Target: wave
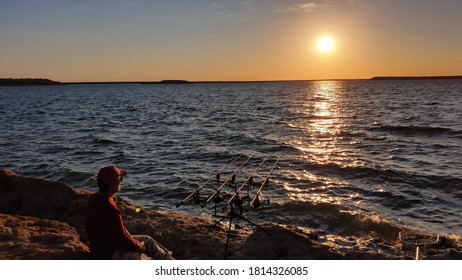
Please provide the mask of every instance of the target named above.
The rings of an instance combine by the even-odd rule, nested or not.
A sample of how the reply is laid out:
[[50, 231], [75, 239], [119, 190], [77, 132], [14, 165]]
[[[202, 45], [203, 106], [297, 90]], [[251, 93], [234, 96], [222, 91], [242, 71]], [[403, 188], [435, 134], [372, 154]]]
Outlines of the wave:
[[370, 130], [375, 130], [404, 135], [408, 135], [410, 136], [414, 135], [437, 136], [444, 135], [462, 137], [462, 132], [457, 130], [452, 130], [454, 129], [444, 127], [426, 126], [416, 126], [412, 125], [408, 126], [396, 125], [387, 125], [381, 124], [374, 127], [370, 128]]
[[92, 140], [92, 143], [97, 144], [109, 145], [110, 144], [117, 144], [118, 142], [114, 140], [106, 138], [101, 138], [97, 137]]
[[310, 170], [333, 173], [349, 179], [360, 179], [365, 180], [369, 178], [380, 179], [392, 183], [402, 183], [419, 188], [430, 188], [442, 190], [449, 193], [450, 193], [462, 190], [462, 178], [453, 177], [451, 176], [425, 175], [378, 167], [358, 166], [344, 166], [333, 163], [325, 164], [313, 163], [309, 165], [311, 169]]
[[72, 155], [79, 156], [89, 156], [87, 155], [94, 156], [99, 155], [103, 155], [107, 152], [101, 150], [87, 149], [76, 149], [78, 150], [74, 150], [74, 153], [73, 151]]
[[388, 220], [384, 218], [361, 211], [346, 211], [342, 206], [328, 203], [319, 203], [315, 204], [304, 202], [294, 202], [286, 202], [278, 206], [280, 211], [292, 214], [299, 217], [303, 216], [302, 220], [297, 221], [300, 226], [313, 228], [330, 233], [345, 235], [352, 235], [359, 236], [365, 233], [375, 232], [379, 237], [389, 240], [396, 240], [399, 232], [403, 230], [403, 226]]

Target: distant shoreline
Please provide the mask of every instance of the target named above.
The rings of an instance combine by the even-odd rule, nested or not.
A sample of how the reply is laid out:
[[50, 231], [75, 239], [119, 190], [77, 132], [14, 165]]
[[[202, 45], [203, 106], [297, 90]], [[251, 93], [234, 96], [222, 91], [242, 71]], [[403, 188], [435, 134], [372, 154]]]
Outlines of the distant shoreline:
[[0, 86], [39, 86], [62, 85], [87, 84], [200, 84], [239, 83], [258, 83], [281, 82], [300, 82], [323, 81], [373, 81], [396, 80], [439, 80], [462, 79], [462, 75], [457, 76], [376, 76], [369, 79], [324, 79], [302, 80], [272, 80], [250, 81], [197, 81], [175, 80], [149, 81], [123, 81], [103, 82], [105, 81], [97, 82], [60, 82], [47, 79], [37, 78], [21, 78], [17, 79], [13, 78], [0, 78]]
[[462, 79], [462, 76], [377, 76], [370, 79], [371, 80], [427, 80], [446, 79]]
[[62, 85], [65, 84], [60, 82], [49, 80], [50, 79], [34, 78], [21, 78], [17, 79], [9, 78], [0, 78], [0, 86], [41, 86], [58, 85]]

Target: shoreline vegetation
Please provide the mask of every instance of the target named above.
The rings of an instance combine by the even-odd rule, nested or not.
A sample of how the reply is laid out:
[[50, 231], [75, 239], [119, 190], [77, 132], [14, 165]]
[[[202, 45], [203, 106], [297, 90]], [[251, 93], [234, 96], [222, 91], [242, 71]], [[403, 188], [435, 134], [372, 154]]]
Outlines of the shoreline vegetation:
[[[84, 217], [87, 203], [91, 191], [73, 187], [61, 182], [45, 180], [40, 178], [19, 175], [10, 170], [0, 170], [0, 260], [22, 259], [37, 260], [62, 260], [90, 259], [88, 242], [84, 228]], [[397, 232], [382, 235], [370, 228], [357, 235], [334, 235], [290, 225], [285, 225], [272, 222], [265, 222], [256, 227], [236, 224], [231, 232], [226, 259], [237, 260], [314, 260], [384, 260], [388, 259], [407, 260], [415, 259], [416, 246], [400, 242]], [[216, 219], [179, 213], [162, 212], [141, 208], [119, 197], [117, 204], [123, 215], [126, 226], [132, 234], [148, 234], [172, 251], [176, 259], [218, 260], [223, 259], [228, 223], [223, 222], [216, 225]], [[454, 234], [440, 236], [437, 243], [420, 248], [423, 259], [462, 260], [462, 237]], [[419, 240], [429, 234], [402, 228]]]
[[0, 78], [0, 86], [40, 86], [59, 85], [63, 85], [63, 83], [47, 79], [37, 78], [20, 78], [16, 79], [12, 78]]
[[38, 78], [0, 78], [0, 86], [40, 86], [61, 85], [84, 84], [184, 84], [207, 83], [251, 83], [274, 82], [291, 82], [314, 81], [353, 81], [358, 80], [362, 81], [367, 80], [375, 81], [394, 80], [441, 80], [462, 79], [462, 75], [457, 76], [378, 76], [367, 79], [334, 79], [312, 80], [285, 80], [263, 81], [198, 81], [176, 80], [146, 81], [127, 81], [105, 82], [61, 82], [48, 79]]
[[439, 80], [458, 79], [462, 79], [462, 75], [458, 76], [377, 76], [370, 79], [371, 80]]

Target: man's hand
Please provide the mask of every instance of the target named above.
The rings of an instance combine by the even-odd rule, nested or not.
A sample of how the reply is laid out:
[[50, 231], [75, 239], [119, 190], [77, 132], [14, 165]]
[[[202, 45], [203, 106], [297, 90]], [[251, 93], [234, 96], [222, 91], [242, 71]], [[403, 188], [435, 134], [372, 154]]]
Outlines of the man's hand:
[[138, 247], [140, 251], [140, 252], [145, 253], [145, 249], [146, 251], [145, 247], [144, 242], [138, 242]]

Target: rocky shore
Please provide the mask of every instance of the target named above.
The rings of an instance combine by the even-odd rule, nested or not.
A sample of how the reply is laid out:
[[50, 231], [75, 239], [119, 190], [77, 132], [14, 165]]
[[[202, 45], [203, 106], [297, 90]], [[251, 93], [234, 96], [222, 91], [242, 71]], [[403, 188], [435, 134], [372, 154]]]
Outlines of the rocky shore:
[[[0, 259], [89, 259], [89, 251], [84, 226], [84, 215], [88, 198], [91, 193], [85, 190], [74, 188], [64, 183], [49, 181], [33, 177], [22, 176], [8, 170], [0, 170]], [[387, 240], [379, 236], [373, 238], [369, 235], [362, 237], [355, 236], [343, 237], [332, 235], [323, 235], [303, 228], [271, 223], [265, 223], [258, 228], [241, 225], [233, 229], [226, 258], [233, 259], [413, 259], [413, 249], [405, 246], [397, 240]], [[165, 213], [139, 208], [119, 198], [117, 203], [123, 214], [126, 226], [132, 234], [149, 234], [172, 251], [177, 259], [223, 259], [226, 239], [227, 223], [214, 226], [215, 220], [176, 213]], [[442, 236], [439, 242], [426, 249], [426, 259], [462, 259], [462, 239], [458, 235]]]

